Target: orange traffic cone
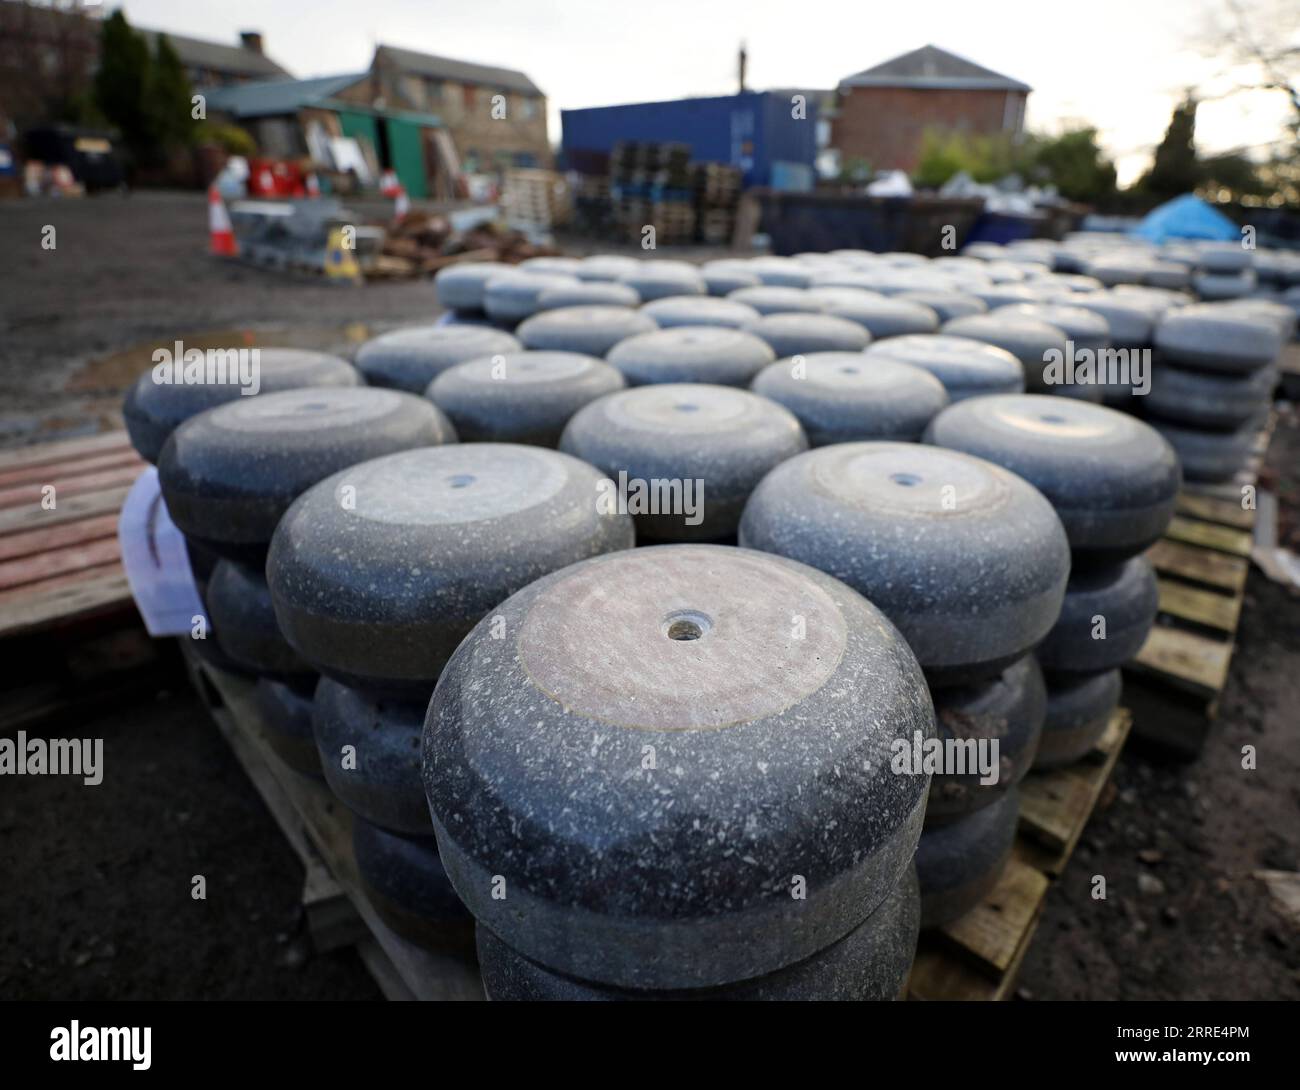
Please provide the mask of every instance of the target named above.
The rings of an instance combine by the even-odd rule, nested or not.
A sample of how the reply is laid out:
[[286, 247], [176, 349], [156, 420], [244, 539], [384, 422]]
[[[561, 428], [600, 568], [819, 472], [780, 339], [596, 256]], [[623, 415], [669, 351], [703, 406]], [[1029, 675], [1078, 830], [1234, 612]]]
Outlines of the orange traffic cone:
[[212, 255], [233, 257], [238, 255], [238, 248], [234, 235], [232, 223], [216, 185], [211, 185], [208, 192], [210, 251]]

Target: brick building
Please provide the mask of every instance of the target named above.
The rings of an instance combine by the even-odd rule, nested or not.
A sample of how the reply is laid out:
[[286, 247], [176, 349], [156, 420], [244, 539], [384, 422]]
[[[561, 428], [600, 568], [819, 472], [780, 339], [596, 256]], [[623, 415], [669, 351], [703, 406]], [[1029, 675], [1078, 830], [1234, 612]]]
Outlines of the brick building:
[[[448, 134], [464, 173], [498, 173], [513, 167], [546, 167], [551, 163], [545, 96], [526, 74], [515, 70], [461, 61], [383, 45], [377, 47], [366, 79], [335, 97], [358, 106], [436, 115]], [[494, 99], [500, 95], [505, 116], [494, 116]]]
[[898, 169], [911, 173], [918, 165], [925, 130], [934, 129], [981, 135], [1006, 134], [1014, 138], [1022, 134], [1029, 86], [929, 44], [847, 78], [839, 83], [839, 107], [833, 122], [831, 142], [844, 162], [863, 158], [876, 170]]

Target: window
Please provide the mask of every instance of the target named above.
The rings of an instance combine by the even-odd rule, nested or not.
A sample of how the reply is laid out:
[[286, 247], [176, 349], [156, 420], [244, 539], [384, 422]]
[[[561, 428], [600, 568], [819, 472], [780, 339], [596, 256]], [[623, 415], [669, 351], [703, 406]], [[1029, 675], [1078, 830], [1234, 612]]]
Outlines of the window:
[[537, 116], [538, 108], [538, 104], [537, 99], [531, 96], [522, 96], [520, 113], [522, 120], [532, 120]]
[[462, 86], [462, 99], [465, 110], [470, 111], [474, 109], [475, 105], [475, 86], [468, 84]]

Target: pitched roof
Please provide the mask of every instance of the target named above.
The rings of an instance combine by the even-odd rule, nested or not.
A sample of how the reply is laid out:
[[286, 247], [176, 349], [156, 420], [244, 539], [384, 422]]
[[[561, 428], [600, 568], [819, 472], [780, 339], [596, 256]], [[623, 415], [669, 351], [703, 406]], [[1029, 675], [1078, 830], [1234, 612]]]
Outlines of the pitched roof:
[[846, 78], [840, 82], [839, 87], [905, 87], [921, 89], [989, 90], [1032, 91], [1028, 85], [996, 72], [933, 45], [927, 45]]
[[451, 59], [380, 44], [376, 49], [376, 57], [382, 53], [403, 71], [437, 79], [488, 86], [530, 95], [542, 95], [540, 90], [525, 73], [514, 70]]
[[264, 54], [242, 45], [229, 45], [192, 38], [166, 31], [144, 29], [140, 32], [147, 38], [151, 49], [155, 48], [158, 35], [165, 35], [184, 65], [266, 79], [277, 77], [290, 77], [290, 73]]
[[231, 114], [238, 118], [247, 118], [295, 113], [300, 108], [317, 104], [329, 99], [344, 89], [366, 78], [367, 72], [298, 80], [290, 79], [255, 82], [200, 89], [211, 109]]

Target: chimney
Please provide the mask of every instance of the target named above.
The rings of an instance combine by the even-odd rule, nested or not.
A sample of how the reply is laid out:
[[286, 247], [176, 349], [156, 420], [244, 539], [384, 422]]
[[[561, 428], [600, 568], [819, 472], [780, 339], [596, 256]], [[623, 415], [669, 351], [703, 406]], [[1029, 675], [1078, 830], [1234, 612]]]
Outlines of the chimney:
[[243, 47], [260, 55], [264, 53], [263, 46], [263, 40], [261, 31], [241, 31], [239, 35]]
[[747, 51], [743, 40], [740, 45], [738, 60], [739, 92], [743, 94], [747, 89], [746, 85], [747, 65]]

